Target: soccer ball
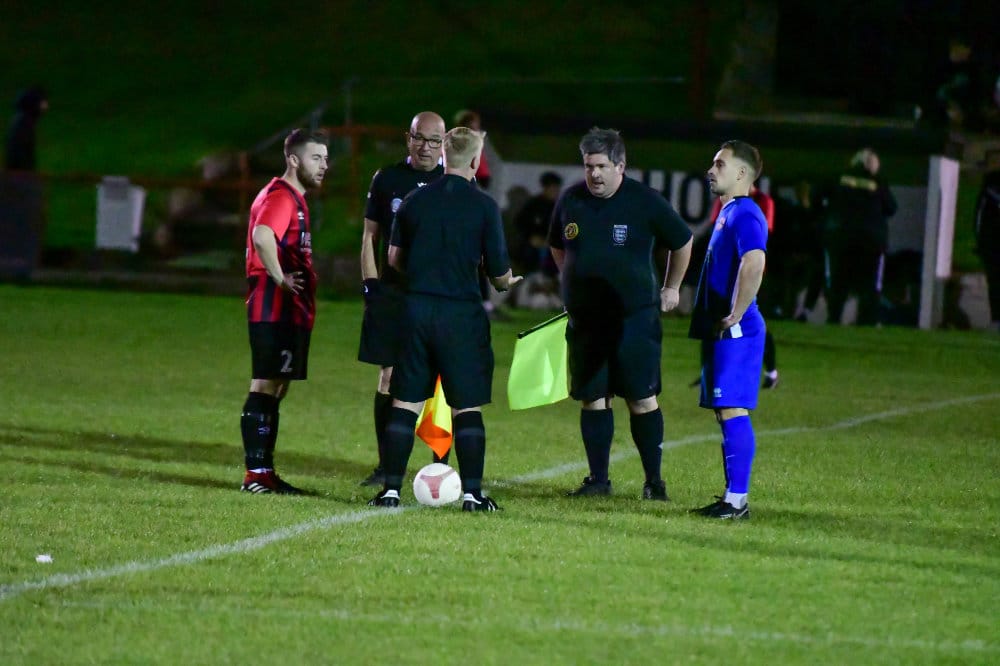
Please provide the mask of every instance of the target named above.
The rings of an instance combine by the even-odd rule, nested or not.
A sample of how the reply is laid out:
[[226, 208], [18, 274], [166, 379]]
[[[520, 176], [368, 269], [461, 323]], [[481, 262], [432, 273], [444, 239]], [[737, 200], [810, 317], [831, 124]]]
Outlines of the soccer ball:
[[414, 496], [419, 503], [428, 506], [437, 507], [457, 501], [462, 497], [462, 489], [460, 477], [454, 469], [444, 463], [432, 463], [419, 470], [414, 478], [413, 485]]

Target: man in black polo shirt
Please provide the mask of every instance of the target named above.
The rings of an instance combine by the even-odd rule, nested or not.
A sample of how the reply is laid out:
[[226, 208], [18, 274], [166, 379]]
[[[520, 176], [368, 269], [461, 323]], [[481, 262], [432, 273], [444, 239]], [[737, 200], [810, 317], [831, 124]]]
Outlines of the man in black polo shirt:
[[477, 270], [482, 262], [496, 289], [503, 291], [522, 279], [512, 274], [499, 210], [495, 201], [471, 183], [480, 161], [483, 142], [482, 133], [460, 126], [449, 131], [444, 137], [445, 176], [407, 196], [395, 216], [389, 251], [389, 263], [407, 277], [406, 313], [403, 344], [391, 378], [392, 411], [386, 431], [384, 458], [385, 481], [383, 490], [368, 503], [373, 506], [398, 507], [399, 494], [414, 440], [415, 425], [425, 400], [432, 396], [438, 374], [453, 412], [454, 447], [463, 484], [463, 511], [496, 511], [496, 502], [481, 493], [485, 451], [485, 433], [480, 406], [490, 402], [494, 364], [488, 316], [482, 306]]
[[384, 452], [385, 430], [391, 409], [390, 380], [401, 342], [404, 301], [400, 275], [386, 262], [393, 216], [408, 193], [438, 179], [445, 172], [440, 163], [441, 147], [445, 132], [445, 123], [437, 113], [421, 112], [413, 118], [407, 134], [408, 155], [405, 160], [380, 169], [372, 179], [366, 208], [361, 250], [361, 265], [365, 306], [358, 360], [380, 366], [378, 386], [374, 398], [374, 419], [379, 464], [361, 485], [376, 486], [384, 484]]
[[[679, 289], [691, 256], [691, 231], [661, 194], [625, 175], [625, 145], [616, 130], [593, 128], [580, 141], [586, 181], [567, 189], [556, 204], [549, 233], [550, 250], [561, 273], [563, 298], [569, 315], [566, 337], [571, 380], [570, 395], [582, 403], [580, 427], [591, 473], [570, 496], [608, 495], [612, 492], [608, 472], [614, 425], [611, 399], [620, 394], [628, 404], [632, 436], [642, 461], [646, 477], [642, 498], [666, 501], [668, 497], [661, 473], [663, 418], [656, 399], [661, 389], [660, 364], [662, 330], [659, 314], [678, 307]], [[653, 252], [657, 242], [671, 251], [662, 288], [658, 287]]]

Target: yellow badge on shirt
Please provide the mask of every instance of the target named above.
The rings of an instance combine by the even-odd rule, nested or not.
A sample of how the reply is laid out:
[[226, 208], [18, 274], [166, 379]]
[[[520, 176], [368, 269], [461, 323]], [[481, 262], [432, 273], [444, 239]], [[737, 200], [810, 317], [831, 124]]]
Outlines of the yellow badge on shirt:
[[578, 236], [579, 228], [577, 224], [572, 221], [565, 226], [564, 231], [564, 236], [567, 240], [571, 240]]

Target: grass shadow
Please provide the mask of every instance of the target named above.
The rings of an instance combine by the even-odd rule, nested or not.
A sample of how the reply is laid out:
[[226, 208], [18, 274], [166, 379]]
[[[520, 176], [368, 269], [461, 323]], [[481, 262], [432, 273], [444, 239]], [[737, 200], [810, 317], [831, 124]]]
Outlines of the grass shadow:
[[[0, 458], [34, 464], [62, 467], [76, 471], [98, 473], [113, 477], [141, 479], [203, 487], [231, 488], [238, 480], [232, 482], [152, 469], [133, 469], [118, 467], [93, 459], [94, 455], [119, 456], [142, 462], [203, 464], [242, 469], [243, 451], [241, 446], [218, 443], [196, 443], [137, 435], [115, 435], [99, 432], [78, 432], [0, 424], [0, 440], [4, 445]], [[282, 473], [360, 480], [372, 470], [370, 464], [278, 449], [276, 457]], [[73, 454], [68, 459], [54, 460], [14, 454], [12, 446], [35, 451], [48, 451]]]

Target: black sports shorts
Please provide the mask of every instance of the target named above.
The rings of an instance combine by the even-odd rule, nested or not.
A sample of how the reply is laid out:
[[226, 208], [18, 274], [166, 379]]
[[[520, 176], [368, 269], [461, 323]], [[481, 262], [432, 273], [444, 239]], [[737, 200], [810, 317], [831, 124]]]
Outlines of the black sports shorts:
[[311, 333], [309, 329], [289, 323], [252, 322], [248, 323], [252, 363], [252, 379], [306, 380]]
[[623, 318], [582, 315], [576, 318], [571, 312], [566, 334], [570, 375], [570, 394], [573, 399], [588, 402], [615, 395], [634, 401], [660, 394], [661, 388], [661, 351], [662, 329], [658, 307], [650, 306], [627, 315]]
[[403, 342], [405, 311], [405, 295], [397, 287], [385, 285], [376, 300], [365, 306], [358, 356], [359, 361], [386, 367], [394, 366]]
[[437, 375], [441, 376], [444, 394], [449, 405], [457, 409], [476, 407], [491, 402], [494, 365], [489, 319], [480, 301], [460, 301], [430, 296], [410, 295], [407, 300], [406, 331], [403, 347], [394, 367], [391, 382], [391, 393], [395, 398], [408, 402], [420, 402], [433, 396]]

